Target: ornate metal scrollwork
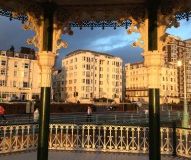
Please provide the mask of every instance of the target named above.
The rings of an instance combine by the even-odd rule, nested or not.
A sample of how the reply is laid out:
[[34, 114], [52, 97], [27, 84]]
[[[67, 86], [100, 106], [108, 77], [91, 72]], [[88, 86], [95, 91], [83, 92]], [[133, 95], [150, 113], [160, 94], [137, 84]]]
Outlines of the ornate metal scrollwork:
[[119, 27], [125, 27], [126, 29], [131, 25], [131, 21], [129, 20], [125, 20], [119, 23], [118, 21], [113, 21], [109, 20], [108, 22], [108, 20], [102, 21], [95, 21], [89, 20], [91, 21], [82, 21], [81, 23], [73, 22], [69, 22], [69, 27], [77, 27], [81, 29], [84, 27], [88, 27], [92, 29], [93, 31], [93, 28], [99, 27], [103, 29], [108, 28], [106, 27], [111, 27], [115, 29]]
[[10, 20], [14, 19], [21, 20], [23, 24], [25, 21], [27, 21], [28, 17], [25, 15], [19, 14], [15, 12], [7, 11], [9, 10], [4, 10], [0, 8], [0, 15], [2, 16], [9, 17]]
[[183, 12], [179, 13], [176, 15], [176, 19], [179, 20], [186, 19], [188, 21], [191, 17], [191, 11], [186, 11], [188, 12]]

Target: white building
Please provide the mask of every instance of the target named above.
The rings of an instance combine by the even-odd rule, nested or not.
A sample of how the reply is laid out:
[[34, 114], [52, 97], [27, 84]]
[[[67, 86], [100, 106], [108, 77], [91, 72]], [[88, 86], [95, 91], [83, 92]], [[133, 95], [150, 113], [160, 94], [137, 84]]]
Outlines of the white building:
[[52, 97], [53, 101], [58, 102], [59, 102], [63, 101], [62, 96], [63, 98], [63, 91], [64, 75], [64, 71], [62, 70], [56, 70], [53, 72], [52, 79]]
[[35, 53], [16, 53], [13, 51], [0, 51], [0, 97], [1, 101], [6, 101], [17, 98], [19, 99], [26, 100], [30, 100], [35, 98], [39, 98], [40, 92], [40, 71], [39, 67], [35, 58]]
[[[145, 66], [143, 62], [139, 62], [141, 63], [127, 64], [125, 65], [126, 71], [126, 98], [131, 101], [143, 101], [148, 102], [148, 84], [149, 76], [147, 67]], [[177, 73], [177, 68], [175, 65], [169, 64], [164, 64], [164, 66], [161, 66], [160, 71], [160, 79], [158, 79], [158, 80], [160, 84], [160, 103], [177, 103], [179, 102], [178, 93]]]
[[[185, 70], [186, 77], [186, 84], [187, 100], [190, 101], [191, 101], [191, 63], [191, 39], [186, 40], [182, 40], [178, 37], [170, 35], [168, 35], [168, 42], [166, 46], [164, 48], [165, 57], [165, 61], [169, 63], [169, 62], [175, 64], [176, 66], [178, 61], [182, 61], [182, 65], [184, 62], [185, 59], [186, 71]], [[178, 68], [178, 86], [179, 96], [183, 102], [184, 92], [184, 69], [183, 65], [179, 67]]]
[[64, 78], [61, 93], [62, 97], [62, 101], [76, 102], [78, 101], [82, 103], [90, 103], [95, 98], [103, 98], [113, 99], [118, 103], [122, 98], [122, 59], [108, 54], [91, 51], [85, 50], [78, 50], [68, 54], [62, 61], [62, 69], [64, 72]]

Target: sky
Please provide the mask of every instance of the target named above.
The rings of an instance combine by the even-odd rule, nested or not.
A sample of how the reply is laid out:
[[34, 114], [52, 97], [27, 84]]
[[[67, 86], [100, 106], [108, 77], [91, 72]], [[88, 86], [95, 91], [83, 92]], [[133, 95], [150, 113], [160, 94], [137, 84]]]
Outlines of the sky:
[[[132, 63], [144, 60], [141, 57], [142, 49], [138, 47], [132, 47], [131, 44], [140, 36], [137, 32], [130, 35], [129, 36], [124, 28], [118, 28], [115, 30], [112, 28], [106, 28], [104, 31], [100, 28], [96, 28], [92, 30], [89, 28], [84, 28], [81, 30], [78, 28], [71, 28], [75, 33], [71, 36], [66, 34], [62, 36], [62, 39], [68, 43], [68, 48], [59, 50], [59, 55], [57, 58], [57, 68], [59, 68], [61, 63], [61, 59], [67, 54], [78, 49], [83, 49], [101, 52], [110, 54], [121, 57], [125, 63]], [[23, 31], [21, 21], [15, 20], [10, 21], [9, 18], [0, 16], [0, 50], [5, 50], [9, 49], [13, 45], [18, 52], [21, 46], [25, 46], [33, 48], [34, 46], [29, 45], [28, 46], [26, 42], [27, 38], [31, 37], [35, 34], [31, 31]], [[167, 29], [167, 33], [177, 36], [184, 40], [191, 38], [191, 20], [187, 21], [185, 20], [181, 20], [179, 28], [173, 28]]]

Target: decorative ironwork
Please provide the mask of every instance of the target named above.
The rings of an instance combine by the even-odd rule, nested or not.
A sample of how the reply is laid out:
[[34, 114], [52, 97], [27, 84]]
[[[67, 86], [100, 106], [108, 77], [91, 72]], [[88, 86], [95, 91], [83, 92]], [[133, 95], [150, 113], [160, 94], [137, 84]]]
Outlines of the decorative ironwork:
[[188, 21], [190, 17], [191, 19], [191, 11], [187, 11], [189, 12], [183, 12], [176, 15], [176, 19], [179, 20], [186, 19]]
[[80, 27], [78, 28], [82, 29], [82, 27], [88, 27], [92, 29], [93, 31], [93, 28], [98, 27], [103, 28], [101, 29], [105, 29], [107, 27], [113, 27], [115, 29], [118, 27], [125, 27], [126, 29], [131, 25], [131, 21], [129, 20], [125, 21], [123, 21], [119, 23], [120, 22], [114, 21], [82, 21], [82, 23], [72, 22], [69, 23], [69, 27]]
[[[50, 124], [49, 145], [49, 149], [56, 150], [77, 150], [94, 151], [115, 152], [138, 153], [148, 153], [148, 135], [149, 129], [148, 127], [134, 126], [108, 125], [102, 125], [86, 124], [82, 125], [72, 124]], [[0, 126], [0, 153], [4, 153], [15, 152], [20, 151], [33, 150], [37, 148], [37, 143], [38, 135], [37, 137], [38, 129], [38, 125], [34, 124], [28, 125], [20, 125], [4, 126]], [[187, 129], [177, 129], [176, 132], [178, 141], [176, 150], [178, 155], [186, 157], [191, 158], [191, 130]], [[173, 148], [172, 141], [172, 137], [173, 129], [171, 128], [161, 127], [161, 154], [172, 154]]]
[[2, 16], [9, 17], [10, 20], [15, 19], [19, 20], [23, 23], [28, 20], [28, 17], [25, 15], [21, 15], [13, 14], [15, 13], [7, 10], [4, 10], [0, 8], [0, 15]]
[[38, 125], [34, 125], [20, 125], [4, 126], [0, 126], [0, 153], [6, 153], [22, 151], [28, 150], [32, 150], [36, 149], [37, 145], [38, 133]]
[[[125, 27], [127, 29], [131, 24], [131, 20], [125, 20], [119, 23], [120, 22], [108, 20], [102, 21], [95, 21], [89, 20], [91, 21], [86, 20], [79, 23], [74, 21], [72, 23], [72, 21], [67, 24], [70, 26], [67, 26], [71, 28], [73, 27], [77, 27], [81, 29], [84, 27], [87, 27], [92, 29], [96, 27], [100, 27], [100, 28], [104, 29], [108, 27], [111, 27], [115, 29], [119, 27]], [[22, 21], [22, 23], [26, 22], [28, 19], [27, 15], [16, 14], [13, 12], [6, 10], [4, 10], [0, 8], [0, 15], [3, 16], [9, 17], [10, 20], [15, 19]], [[185, 19], [188, 21], [191, 16], [191, 11], [186, 11], [188, 12], [183, 12], [177, 13], [176, 17], [175, 15], [176, 20], [180, 20]]]
[[176, 129], [177, 138], [178, 142], [177, 144], [176, 151], [177, 155], [185, 157], [191, 158], [191, 129], [183, 129], [177, 128], [179, 129]]
[[[56, 150], [77, 150], [94, 151], [115, 152], [138, 153], [148, 153], [148, 135], [149, 129], [148, 127], [132, 126], [110, 125], [102, 125], [86, 124], [82, 125], [72, 124], [50, 124], [49, 145], [49, 149]], [[38, 124], [30, 124], [28, 125], [18, 125], [4, 126], [0, 126], [0, 153], [8, 153], [12, 152], [33, 150], [37, 148], [38, 134]], [[184, 157], [191, 158], [191, 129], [186, 129], [176, 128], [177, 145], [176, 150], [177, 155]], [[160, 131], [161, 135], [161, 154], [172, 154], [173, 150], [173, 128], [161, 127]]]

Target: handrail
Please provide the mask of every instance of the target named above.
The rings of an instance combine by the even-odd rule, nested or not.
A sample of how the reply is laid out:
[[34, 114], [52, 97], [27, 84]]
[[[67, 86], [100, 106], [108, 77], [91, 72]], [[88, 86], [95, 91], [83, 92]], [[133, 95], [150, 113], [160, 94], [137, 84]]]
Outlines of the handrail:
[[[144, 126], [123, 125], [113, 124], [108, 125], [88, 124], [61, 124], [50, 124], [49, 149], [54, 150], [77, 150], [94, 151], [115, 152], [138, 153], [148, 153], [148, 136], [149, 128]], [[0, 154], [7, 153], [22, 151], [34, 150], [37, 146], [38, 134], [38, 124], [26, 124], [24, 125], [8, 125], [0, 126]], [[184, 157], [191, 158], [191, 129], [176, 128], [176, 134], [173, 133], [173, 127], [161, 127], [160, 131], [161, 133], [161, 154], [165, 154], [174, 155], [175, 150], [178, 156], [182, 156]], [[176, 135], [176, 149], [174, 150], [173, 145], [174, 135]]]

